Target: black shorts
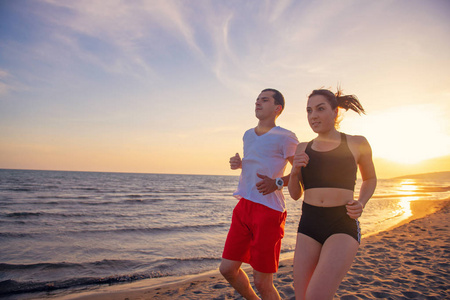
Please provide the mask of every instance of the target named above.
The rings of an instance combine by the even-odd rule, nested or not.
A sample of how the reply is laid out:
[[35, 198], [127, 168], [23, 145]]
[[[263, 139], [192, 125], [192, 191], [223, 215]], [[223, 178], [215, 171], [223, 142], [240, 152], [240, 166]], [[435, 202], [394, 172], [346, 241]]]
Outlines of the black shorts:
[[333, 234], [342, 233], [350, 235], [360, 244], [361, 236], [359, 222], [357, 219], [353, 219], [348, 216], [346, 206], [328, 207], [320, 207], [311, 205], [303, 202], [302, 209], [302, 213], [298, 228], [298, 232], [307, 235], [322, 244]]

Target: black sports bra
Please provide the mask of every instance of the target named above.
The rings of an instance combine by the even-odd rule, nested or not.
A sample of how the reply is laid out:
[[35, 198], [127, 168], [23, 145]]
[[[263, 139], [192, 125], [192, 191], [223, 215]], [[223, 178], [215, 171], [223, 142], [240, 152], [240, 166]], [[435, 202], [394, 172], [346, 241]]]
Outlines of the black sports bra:
[[304, 152], [309, 156], [309, 164], [301, 169], [304, 187], [305, 190], [313, 188], [337, 188], [346, 189], [354, 191], [356, 180], [357, 167], [353, 155], [348, 146], [346, 135], [341, 132], [341, 142], [337, 148], [324, 152], [316, 151], [311, 148], [313, 141], [309, 142]]

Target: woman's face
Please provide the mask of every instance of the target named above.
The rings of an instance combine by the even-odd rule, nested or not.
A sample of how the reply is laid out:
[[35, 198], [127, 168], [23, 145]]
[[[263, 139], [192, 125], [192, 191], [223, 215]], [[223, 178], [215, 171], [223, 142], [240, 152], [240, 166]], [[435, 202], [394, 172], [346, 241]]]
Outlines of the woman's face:
[[325, 96], [319, 95], [313, 95], [308, 99], [307, 106], [307, 114], [309, 123], [312, 129], [316, 133], [323, 133], [331, 130], [335, 128], [335, 122], [337, 115], [338, 108], [333, 109], [328, 101]]

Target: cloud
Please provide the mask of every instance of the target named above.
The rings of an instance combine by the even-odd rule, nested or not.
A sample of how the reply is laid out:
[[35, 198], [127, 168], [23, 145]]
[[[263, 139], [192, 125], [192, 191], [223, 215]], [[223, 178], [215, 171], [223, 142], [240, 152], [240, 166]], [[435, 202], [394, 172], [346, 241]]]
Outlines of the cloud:
[[3, 96], [7, 94], [10, 88], [9, 86], [4, 83], [5, 82], [0, 81], [0, 96]]
[[0, 70], [0, 97], [8, 95], [9, 93], [18, 89], [19, 85], [13, 77], [7, 70], [1, 69]]
[[[421, 64], [424, 58], [429, 58], [430, 51], [436, 52], [428, 46], [432, 44], [443, 50], [448, 49], [448, 42], [444, 42], [435, 35], [428, 32], [439, 24], [444, 25], [442, 19], [432, 20], [426, 24], [414, 22], [434, 9], [424, 2], [415, 2], [409, 5], [402, 1], [394, 3], [386, 1], [376, 2], [365, 2], [349, 1], [345, 2], [315, 1], [292, 2], [264, 1], [258, 6], [241, 4], [238, 10], [233, 6], [234, 2], [225, 2], [220, 8], [221, 12], [218, 16], [214, 15], [215, 24], [206, 17], [205, 28], [213, 40], [216, 53], [209, 61], [218, 79], [228, 87], [252, 90], [267, 83], [278, 83], [287, 82], [291, 87], [294, 81], [316, 86], [318, 82], [322, 85], [333, 84], [340, 80], [355, 81], [360, 78], [367, 82], [371, 82], [381, 74], [385, 73], [384, 77], [397, 80], [407, 74], [429, 72], [430, 68]], [[404, 15], [399, 14], [403, 10]]]
[[[70, 72], [74, 74], [83, 68], [98, 67], [107, 74], [122, 74], [147, 79], [156, 77], [161, 65], [161, 57], [165, 57], [174, 47], [186, 47], [189, 51], [200, 52], [194, 40], [194, 34], [185, 18], [185, 7], [174, 1], [145, 1], [141, 2], [115, 1], [62, 1], [45, 0], [31, 3], [28, 7], [15, 8], [18, 17], [22, 17], [25, 21], [12, 26], [13, 30], [19, 30], [19, 35], [14, 35], [12, 30], [9, 38], [3, 40], [2, 51], [19, 64], [28, 65], [22, 69], [31, 79], [36, 69], [46, 69], [39, 77], [53, 74]], [[32, 24], [26, 35], [21, 35], [28, 25]]]
[[9, 75], [9, 73], [5, 70], [0, 69], [0, 79], [3, 79], [8, 77]]
[[[290, 21], [296, 20], [292, 16], [287, 20], [283, 20], [284, 15], [291, 5], [293, 1], [267, 1], [262, 5], [255, 6], [233, 1], [216, 3], [212, 2], [190, 3], [189, 5], [182, 1], [153, 1], [149, 2], [103, 1], [61, 1], [47, 0], [42, 2], [45, 8], [37, 11], [41, 18], [53, 26], [49, 42], [40, 44], [41, 53], [46, 53], [53, 59], [60, 46], [67, 51], [72, 58], [76, 58], [82, 62], [99, 66], [107, 72], [139, 75], [145, 77], [158, 75], [159, 58], [167, 55], [175, 49], [184, 49], [201, 64], [211, 69], [219, 81], [230, 87], [239, 87], [253, 91], [252, 83], [261, 81], [269, 75], [266, 71], [276, 66], [279, 72], [271, 72], [270, 78], [278, 78], [285, 68], [292, 71], [294, 65], [288, 44], [280, 42], [292, 31], [283, 27]], [[70, 57], [64, 57], [60, 54], [55, 56], [70, 62]], [[250, 82], [248, 89], [244, 82]], [[305, 70], [301, 67], [294, 69]]]

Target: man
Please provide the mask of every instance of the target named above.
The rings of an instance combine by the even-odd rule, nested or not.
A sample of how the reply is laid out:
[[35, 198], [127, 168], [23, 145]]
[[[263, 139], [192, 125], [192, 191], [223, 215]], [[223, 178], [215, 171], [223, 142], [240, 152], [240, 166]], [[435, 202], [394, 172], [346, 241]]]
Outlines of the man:
[[284, 97], [280, 92], [274, 89], [265, 89], [259, 95], [255, 104], [255, 114], [258, 120], [258, 125], [246, 131], [243, 138], [244, 146], [244, 155], [242, 160], [238, 153], [229, 159], [231, 169], [242, 169], [237, 190], [233, 195], [239, 200], [233, 212], [232, 221], [223, 252], [220, 272], [235, 289], [246, 299], [259, 299], [251, 285], [248, 276], [241, 267], [243, 262], [248, 263], [252, 266], [255, 286], [263, 299], [281, 299], [273, 283], [273, 273], [277, 273], [281, 244], [281, 240], [284, 235], [284, 227], [286, 216], [285, 200], [281, 189], [288, 184], [289, 175], [282, 177], [288, 161], [292, 163], [298, 141], [295, 134], [276, 125], [276, 120], [284, 108]]

